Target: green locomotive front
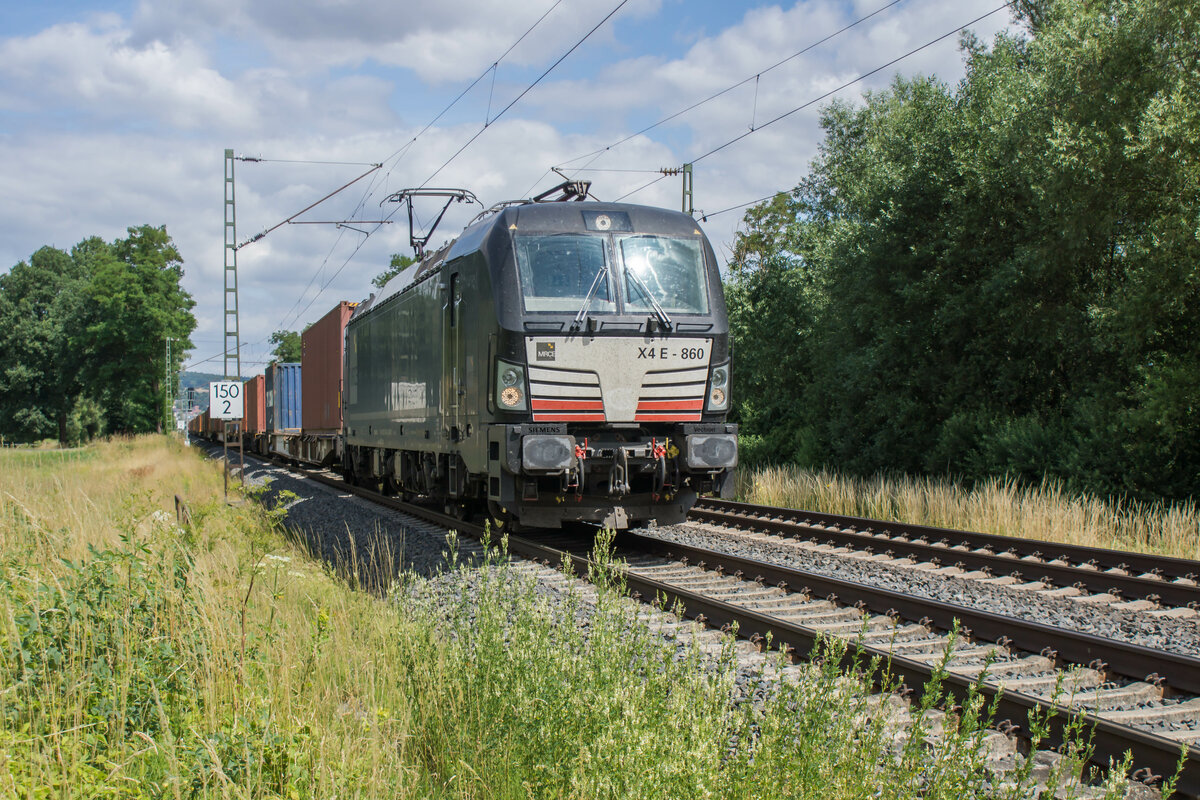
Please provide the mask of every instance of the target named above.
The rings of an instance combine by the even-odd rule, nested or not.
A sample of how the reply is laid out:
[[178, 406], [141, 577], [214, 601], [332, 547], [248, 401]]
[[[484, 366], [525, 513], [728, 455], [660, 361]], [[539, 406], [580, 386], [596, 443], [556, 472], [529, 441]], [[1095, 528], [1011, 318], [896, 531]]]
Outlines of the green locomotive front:
[[737, 457], [736, 426], [725, 421], [729, 406], [730, 364], [728, 326], [720, 278], [711, 245], [690, 216], [655, 208], [592, 202], [525, 203], [501, 208], [465, 230], [458, 239], [409, 268], [356, 310], [345, 330], [345, 469], [359, 480], [383, 485], [387, 491], [438, 498], [452, 511], [486, 510], [498, 523], [551, 529], [578, 520], [622, 529], [656, 519], [660, 525], [681, 522], [699, 493], [730, 494]]

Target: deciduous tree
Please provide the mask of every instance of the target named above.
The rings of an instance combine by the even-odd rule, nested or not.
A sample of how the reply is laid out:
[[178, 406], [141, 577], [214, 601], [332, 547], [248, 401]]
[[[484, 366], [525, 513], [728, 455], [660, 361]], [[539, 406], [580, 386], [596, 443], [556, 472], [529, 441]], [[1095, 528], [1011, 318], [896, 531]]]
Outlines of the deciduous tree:
[[[805, 377], [804, 391], [789, 395], [793, 408], [771, 395], [772, 385], [752, 376], [734, 397], [748, 433], [766, 435], [778, 424], [805, 441], [799, 457], [863, 472], [889, 469], [977, 476], [1008, 472], [1036, 481], [1049, 473], [1082, 488], [1120, 495], [1186, 497], [1200, 492], [1200, 171], [1200, 16], [1192, 5], [1168, 0], [1023, 0], [1018, 11], [1029, 33], [999, 35], [989, 48], [969, 37], [963, 41], [968, 76], [955, 88], [931, 79], [898, 80], [859, 106], [837, 103], [823, 111], [825, 138], [811, 171], [794, 190], [747, 214], [747, 229], [736, 244], [730, 295], [737, 354], [772, 353]], [[765, 306], [751, 291], [771, 278]], [[785, 312], [798, 336], [779, 334]]]
[[[167, 387], [173, 385], [196, 322], [191, 312], [194, 302], [181, 286], [182, 260], [165, 228], [146, 225], [128, 229], [128, 237], [109, 243], [91, 236], [66, 253], [46, 246], [0, 278], [0, 382], [0, 433], [27, 441], [55, 435], [62, 443], [95, 435], [101, 431], [134, 432], [161, 429], [169, 414]], [[172, 342], [170, 362], [165, 360], [168, 339]]]
[[273, 346], [272, 355], [272, 362], [300, 362], [302, 357], [302, 341], [301, 334], [294, 331], [278, 330], [271, 334], [269, 341]]

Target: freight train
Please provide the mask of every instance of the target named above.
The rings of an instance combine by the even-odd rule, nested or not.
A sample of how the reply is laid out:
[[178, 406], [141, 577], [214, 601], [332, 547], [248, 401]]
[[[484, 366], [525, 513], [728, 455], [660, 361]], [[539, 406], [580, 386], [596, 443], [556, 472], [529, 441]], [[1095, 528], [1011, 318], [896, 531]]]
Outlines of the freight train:
[[[338, 468], [352, 481], [411, 498], [431, 498], [456, 515], [484, 514], [499, 528], [555, 528], [578, 521], [616, 528], [681, 522], [699, 494], [731, 495], [737, 458], [736, 425], [726, 422], [730, 401], [730, 355], [727, 318], [717, 262], [710, 244], [691, 216], [627, 203], [528, 201], [502, 204], [482, 214], [455, 239], [409, 267], [362, 303], [341, 303], [304, 333], [301, 364], [274, 364], [247, 384], [243, 436], [248, 450]], [[191, 426], [197, 435], [215, 435], [207, 416]]]

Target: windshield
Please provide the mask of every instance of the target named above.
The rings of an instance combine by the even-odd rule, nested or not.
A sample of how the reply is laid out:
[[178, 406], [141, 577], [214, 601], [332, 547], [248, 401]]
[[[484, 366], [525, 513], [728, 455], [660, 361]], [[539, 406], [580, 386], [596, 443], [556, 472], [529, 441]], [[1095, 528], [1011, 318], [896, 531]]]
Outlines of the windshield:
[[619, 239], [625, 271], [625, 297], [627, 311], [656, 311], [655, 302], [668, 314], [708, 314], [707, 282], [700, 240], [683, 239], [646, 235]]
[[[606, 271], [606, 238], [592, 235], [572, 234], [519, 236], [516, 240], [517, 260], [526, 311], [563, 312], [574, 314], [580, 309], [597, 279], [597, 274]], [[600, 279], [591, 298], [589, 313], [614, 313], [616, 308], [607, 274]]]

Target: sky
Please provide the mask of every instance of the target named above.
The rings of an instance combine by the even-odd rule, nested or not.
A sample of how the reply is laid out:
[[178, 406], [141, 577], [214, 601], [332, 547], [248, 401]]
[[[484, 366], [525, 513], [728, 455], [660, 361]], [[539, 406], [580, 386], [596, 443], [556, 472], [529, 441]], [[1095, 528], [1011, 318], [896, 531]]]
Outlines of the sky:
[[[198, 325], [186, 367], [215, 372], [222, 370], [225, 150], [262, 161], [234, 161], [237, 243], [242, 244], [368, 171], [368, 175], [299, 217], [262, 237], [237, 249], [243, 375], [263, 371], [273, 330], [299, 330], [344, 300], [363, 300], [393, 253], [410, 254], [407, 212], [385, 198], [400, 189], [418, 186], [468, 188], [483, 205], [453, 204], [430, 241], [435, 246], [452, 237], [485, 207], [542, 192], [567, 177], [591, 180], [595, 197], [679, 209], [682, 179], [658, 171], [694, 161], [694, 207], [722, 262], [729, 255], [746, 203], [792, 188], [804, 177], [821, 141], [819, 110], [834, 99], [861, 104], [864, 92], [884, 90], [897, 74], [934, 76], [952, 86], [964, 76], [957, 34], [880, 68], [980, 17], [969, 29], [986, 42], [1014, 22], [1002, 0], [803, 0], [773, 4], [734, 0], [534, 0], [518, 3], [478, 0], [165, 0], [117, 2], [62, 1], [0, 4], [0, 273], [47, 244], [65, 249], [92, 235], [113, 241], [137, 224], [165, 225], [184, 258], [184, 288], [195, 298]], [[419, 234], [441, 207], [426, 199], [416, 209]]]

